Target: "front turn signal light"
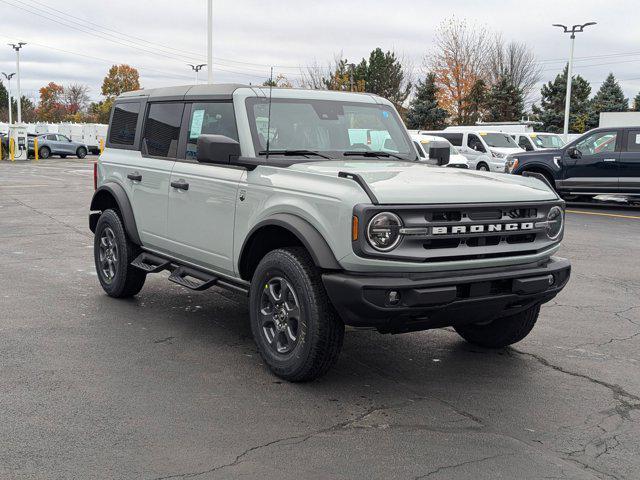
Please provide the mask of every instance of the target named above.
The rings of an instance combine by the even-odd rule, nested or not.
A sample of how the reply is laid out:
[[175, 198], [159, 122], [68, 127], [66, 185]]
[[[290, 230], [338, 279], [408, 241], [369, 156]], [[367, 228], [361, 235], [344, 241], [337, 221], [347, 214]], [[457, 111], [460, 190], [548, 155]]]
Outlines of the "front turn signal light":
[[354, 215], [352, 218], [352, 241], [357, 241], [358, 239], [359, 224], [359, 220], [357, 216]]

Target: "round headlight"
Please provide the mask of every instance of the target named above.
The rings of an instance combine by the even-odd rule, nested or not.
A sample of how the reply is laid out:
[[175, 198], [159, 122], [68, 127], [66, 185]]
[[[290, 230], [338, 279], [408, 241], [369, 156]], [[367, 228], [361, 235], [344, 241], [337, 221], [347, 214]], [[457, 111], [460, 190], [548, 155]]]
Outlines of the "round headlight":
[[400, 218], [395, 214], [388, 212], [383, 212], [374, 216], [369, 223], [367, 229], [367, 238], [372, 247], [379, 251], [389, 251], [397, 246], [401, 239], [400, 229], [402, 225]]
[[547, 215], [547, 236], [553, 240], [559, 237], [562, 231], [563, 227], [563, 212], [561, 208], [557, 206], [553, 206], [549, 211]]

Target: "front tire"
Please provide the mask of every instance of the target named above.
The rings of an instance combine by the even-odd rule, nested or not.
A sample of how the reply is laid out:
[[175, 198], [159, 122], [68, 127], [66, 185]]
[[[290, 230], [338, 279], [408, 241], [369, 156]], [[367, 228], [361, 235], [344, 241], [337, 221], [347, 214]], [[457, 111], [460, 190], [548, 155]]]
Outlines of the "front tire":
[[76, 152], [76, 156], [80, 159], [84, 159], [86, 157], [87, 153], [87, 152], [86, 148], [82, 147], [79, 147]]
[[490, 170], [487, 164], [483, 163], [481, 163], [477, 165], [477, 170], [481, 171], [485, 171], [486, 172], [490, 171]]
[[325, 374], [336, 361], [342, 346], [344, 334], [344, 325], [329, 301], [317, 268], [305, 249], [297, 247], [278, 249], [270, 252], [260, 262], [252, 278], [250, 298], [250, 312], [252, 333], [261, 357], [273, 373], [279, 377], [292, 382], [310, 381]]
[[540, 305], [536, 305], [526, 310], [514, 315], [497, 319], [487, 324], [474, 324], [459, 326], [455, 327], [456, 332], [469, 343], [488, 348], [502, 348], [520, 341], [526, 337], [532, 330], [537, 320], [540, 309]]
[[131, 242], [125, 231], [120, 218], [114, 210], [108, 209], [101, 214], [96, 226], [94, 241], [94, 259], [98, 278], [103, 289], [109, 296], [116, 298], [123, 298], [130, 297], [138, 293], [144, 285], [146, 278], [146, 273], [136, 267], [130, 266], [132, 262], [140, 252], [140, 248]]

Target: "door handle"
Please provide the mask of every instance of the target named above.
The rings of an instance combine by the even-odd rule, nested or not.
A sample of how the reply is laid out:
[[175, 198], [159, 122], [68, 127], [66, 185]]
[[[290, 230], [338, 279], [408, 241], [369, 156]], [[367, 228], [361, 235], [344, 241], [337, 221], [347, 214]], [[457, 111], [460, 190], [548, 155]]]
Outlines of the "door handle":
[[184, 190], [188, 190], [189, 186], [189, 184], [183, 180], [178, 180], [180, 181], [175, 181], [170, 183], [171, 187], [178, 189]]
[[127, 178], [133, 181], [138, 181], [138, 182], [142, 180], [142, 175], [138, 172], [133, 172], [128, 174], [127, 173]]
[[605, 162], [616, 162], [616, 159], [614, 158], [606, 158], [602, 160]]

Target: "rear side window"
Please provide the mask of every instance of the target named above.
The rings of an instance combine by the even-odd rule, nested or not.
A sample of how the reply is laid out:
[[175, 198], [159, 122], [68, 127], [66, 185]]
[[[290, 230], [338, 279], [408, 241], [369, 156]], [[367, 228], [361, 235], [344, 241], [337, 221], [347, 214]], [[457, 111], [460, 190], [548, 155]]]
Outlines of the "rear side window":
[[437, 135], [447, 139], [453, 145], [458, 147], [462, 146], [463, 136], [463, 134], [459, 133], [440, 133], [440, 131]]
[[238, 141], [238, 136], [233, 106], [231, 102], [208, 102], [206, 103], [194, 103], [192, 106], [191, 117], [189, 121], [189, 129], [187, 141], [186, 159], [197, 159], [197, 142], [200, 135], [205, 134], [223, 135]]
[[153, 156], [160, 157], [177, 157], [177, 148], [181, 125], [182, 118], [184, 107], [184, 103], [153, 103], [149, 105], [147, 116], [145, 123], [143, 139], [143, 153]]
[[140, 103], [135, 102], [131, 103], [121, 103], [115, 105], [110, 128], [109, 143], [116, 145], [123, 145], [130, 146], [134, 144], [136, 129], [140, 107]]
[[640, 130], [630, 130], [628, 136], [627, 151], [632, 152], [640, 152]]

